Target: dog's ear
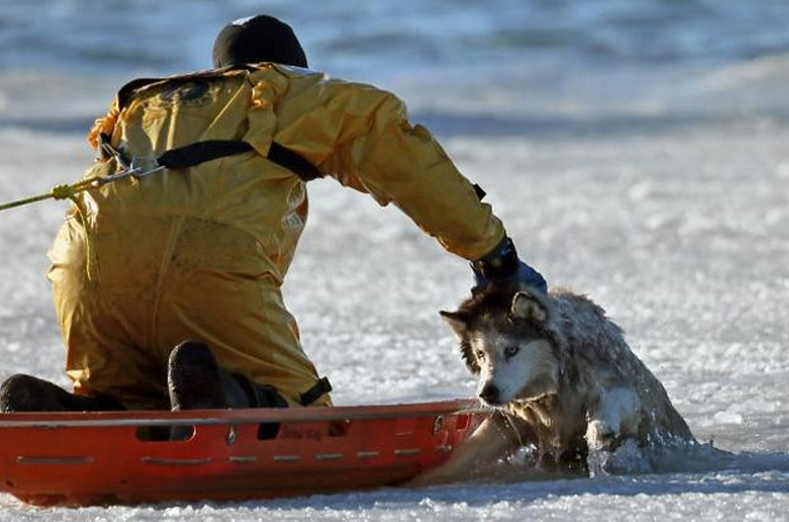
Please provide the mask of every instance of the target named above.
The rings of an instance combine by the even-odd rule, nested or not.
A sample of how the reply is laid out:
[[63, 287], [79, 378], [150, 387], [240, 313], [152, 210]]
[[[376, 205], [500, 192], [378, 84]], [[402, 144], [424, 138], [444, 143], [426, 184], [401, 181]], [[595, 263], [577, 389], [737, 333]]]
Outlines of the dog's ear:
[[479, 362], [474, 354], [473, 348], [467, 340], [462, 340], [460, 344], [460, 349], [462, 358], [467, 367], [471, 373], [478, 376], [481, 370], [480, 367]]
[[450, 327], [459, 339], [463, 340], [468, 330], [468, 317], [462, 312], [455, 312], [439, 311], [440, 314], [444, 320]]
[[545, 304], [537, 297], [528, 291], [523, 290], [518, 292], [514, 295], [511, 307], [511, 315], [517, 319], [530, 320], [542, 323], [548, 320], [548, 311]]

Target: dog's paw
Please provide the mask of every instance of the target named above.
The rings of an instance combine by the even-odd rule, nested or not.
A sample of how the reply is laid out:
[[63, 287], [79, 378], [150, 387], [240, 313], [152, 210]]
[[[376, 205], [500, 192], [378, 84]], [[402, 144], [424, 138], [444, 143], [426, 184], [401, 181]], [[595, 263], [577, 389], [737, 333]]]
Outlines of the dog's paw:
[[653, 471], [652, 465], [647, 456], [643, 453], [636, 440], [632, 438], [626, 438], [620, 440], [615, 449], [590, 450], [586, 460], [590, 477], [613, 475], [620, 475], [649, 473]]
[[606, 447], [614, 449], [621, 438], [635, 436], [638, 432], [640, 421], [640, 401], [635, 391], [629, 387], [614, 387], [604, 391], [597, 406], [588, 413], [588, 422], [585, 437], [590, 448], [601, 448]]
[[589, 451], [597, 451], [604, 450], [611, 451], [617, 446], [620, 439], [620, 433], [607, 423], [602, 420], [592, 420], [587, 425], [587, 429], [585, 437]]

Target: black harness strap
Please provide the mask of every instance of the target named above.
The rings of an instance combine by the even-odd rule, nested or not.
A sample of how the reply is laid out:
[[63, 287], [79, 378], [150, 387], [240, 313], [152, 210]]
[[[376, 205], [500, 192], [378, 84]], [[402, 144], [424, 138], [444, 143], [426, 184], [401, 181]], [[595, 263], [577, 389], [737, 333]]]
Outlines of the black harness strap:
[[[193, 167], [205, 162], [220, 158], [253, 151], [253, 147], [249, 143], [239, 140], [206, 140], [166, 151], [156, 160], [160, 165], [173, 169]], [[322, 177], [320, 171], [306, 159], [291, 150], [272, 142], [269, 151], [267, 159], [293, 172], [305, 182]]]
[[267, 158], [271, 161], [293, 172], [305, 182], [323, 177], [323, 174], [311, 163], [302, 156], [295, 152], [272, 141]]
[[323, 377], [312, 387], [301, 395], [300, 400], [303, 406], [307, 406], [315, 402], [323, 395], [332, 391], [332, 387], [327, 377]]
[[[166, 151], [156, 159], [158, 164], [170, 169], [179, 169], [193, 167], [205, 162], [225, 157], [254, 151], [253, 147], [248, 143], [241, 140], [206, 140]], [[267, 159], [294, 173], [301, 179], [306, 182], [322, 177], [320, 171], [307, 160], [298, 154], [276, 143], [271, 143]], [[100, 146], [103, 157], [115, 156], [124, 168], [129, 168], [131, 161], [123, 151], [111, 146], [109, 135], [100, 134]]]
[[162, 155], [157, 158], [157, 163], [165, 167], [172, 169], [190, 168], [205, 162], [224, 157], [249, 152], [253, 150], [252, 146], [246, 142], [238, 140], [208, 140], [198, 142], [166, 151]]

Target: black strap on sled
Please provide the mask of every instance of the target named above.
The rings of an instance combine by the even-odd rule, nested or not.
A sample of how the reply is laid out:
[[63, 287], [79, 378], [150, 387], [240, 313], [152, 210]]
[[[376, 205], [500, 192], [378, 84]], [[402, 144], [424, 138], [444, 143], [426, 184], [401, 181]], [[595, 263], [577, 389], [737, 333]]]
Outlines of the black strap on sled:
[[478, 198], [479, 202], [480, 200], [481, 202], [486, 195], [486, 193], [478, 184], [474, 184], [473, 186], [475, 193]]
[[[193, 167], [205, 162], [225, 157], [254, 151], [253, 147], [247, 142], [240, 140], [206, 140], [166, 151], [155, 160], [159, 165], [171, 169], [179, 169]], [[306, 182], [322, 177], [320, 171], [307, 160], [298, 154], [276, 143], [271, 143], [267, 159], [294, 173], [301, 179]], [[100, 137], [100, 146], [106, 157], [113, 155], [123, 167], [128, 169], [131, 163], [128, 157], [121, 151], [111, 145], [109, 136], [103, 133]]]
[[301, 394], [300, 399], [301, 405], [307, 406], [315, 402], [323, 395], [332, 391], [332, 387], [327, 377], [322, 377], [315, 385], [305, 392]]

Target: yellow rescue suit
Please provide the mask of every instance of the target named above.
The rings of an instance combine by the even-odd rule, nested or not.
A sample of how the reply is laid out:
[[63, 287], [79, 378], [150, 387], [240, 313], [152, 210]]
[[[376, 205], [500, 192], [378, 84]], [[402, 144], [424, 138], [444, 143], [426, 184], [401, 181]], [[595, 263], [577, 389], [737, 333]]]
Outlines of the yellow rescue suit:
[[[503, 226], [425, 128], [408, 124], [405, 107], [395, 96], [371, 86], [330, 79], [320, 73], [272, 64], [260, 64], [254, 67], [221, 70], [148, 82], [122, 90], [106, 117], [97, 121], [88, 139], [96, 148], [99, 132], [109, 136], [111, 144], [135, 158], [151, 158], [178, 147], [208, 140], [244, 140], [255, 150], [206, 162], [190, 168], [167, 169], [141, 179], [125, 178], [81, 194], [82, 219], [73, 207], [51, 248], [49, 278], [53, 286], [56, 311], [67, 348], [66, 369], [77, 394], [105, 393], [131, 408], [169, 408], [165, 370], [171, 348], [188, 338], [209, 344], [222, 368], [248, 376], [255, 383], [273, 385], [293, 406], [320, 378], [301, 346], [295, 321], [284, 305], [279, 291], [307, 217], [306, 185], [296, 174], [266, 158], [272, 142], [290, 149], [342, 184], [372, 195], [382, 206], [393, 202], [449, 251], [473, 261], [491, 251], [505, 237]], [[119, 171], [117, 159], [98, 160], [84, 176], [107, 176]], [[315, 404], [331, 404], [325, 394]]]

